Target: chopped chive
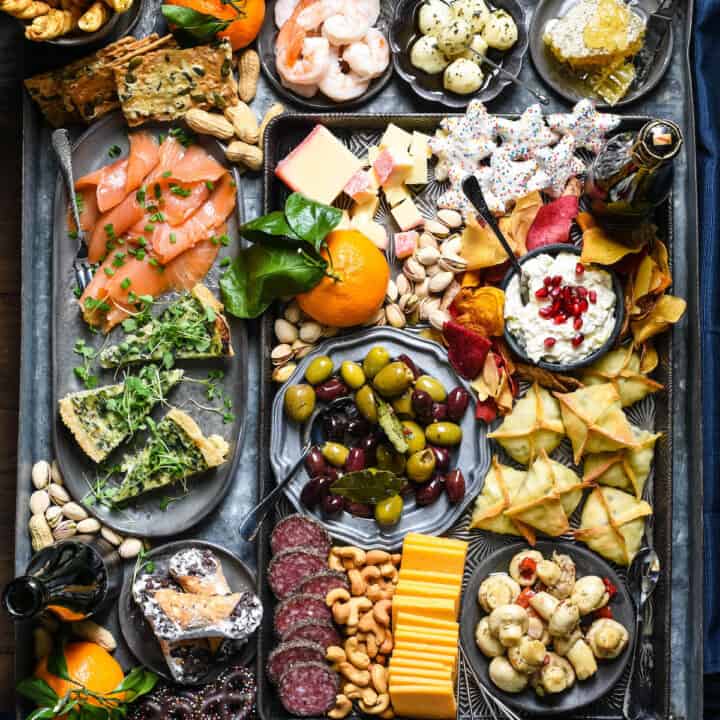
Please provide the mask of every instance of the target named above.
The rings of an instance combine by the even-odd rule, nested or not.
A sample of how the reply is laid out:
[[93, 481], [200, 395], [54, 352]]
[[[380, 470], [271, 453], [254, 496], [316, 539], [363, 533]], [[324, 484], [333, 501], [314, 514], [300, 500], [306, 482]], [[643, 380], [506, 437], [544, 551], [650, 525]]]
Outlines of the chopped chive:
[[76, 231], [70, 231], [68, 234], [71, 239], [77, 239], [78, 237], [78, 232]]
[[118, 157], [121, 153], [121, 148], [116, 144], [115, 144], [110, 147], [108, 151], [108, 155], [110, 158], [114, 158]]
[[127, 290], [131, 283], [131, 279], [129, 277], [125, 277], [122, 281], [120, 285], [123, 290]]
[[169, 236], [169, 240], [170, 244], [176, 244], [176, 237], [175, 233], [170, 233]]
[[169, 170], [164, 172], [163, 171], [162, 176], [163, 178], [167, 178], [171, 176], [172, 174], [173, 173]]
[[115, 270], [109, 267], [105, 267], [104, 270], [105, 274], [109, 277], [111, 277], [115, 274]]
[[112, 223], [109, 223], [104, 226], [104, 230], [106, 234], [106, 236], [110, 239], [114, 239], [115, 235], [114, 227]]
[[187, 197], [191, 194], [191, 190], [187, 189], [175, 184], [171, 184], [170, 189], [172, 194], [182, 197]]
[[74, 293], [75, 297], [80, 298], [82, 294], [82, 290], [78, 287], [76, 286], [73, 290], [73, 295]]
[[142, 186], [136, 193], [136, 199], [139, 204], [142, 205], [144, 204], [146, 196], [146, 190], [145, 186]]
[[146, 232], [150, 232], [154, 231], [155, 226], [153, 224], [149, 223], [144, 226], [144, 231]]
[[155, 183], [153, 190], [155, 198], [160, 199], [162, 195], [161, 186], [157, 183]]
[[138, 246], [142, 247], [146, 247], [147, 246], [147, 242], [146, 238], [142, 237], [138, 237], [137, 242]]
[[230, 241], [229, 237], [227, 235], [223, 234], [219, 239], [221, 244], [226, 247], [229, 245]]
[[210, 242], [214, 245], [216, 245], [216, 246], [220, 244], [220, 240], [216, 237], [214, 236], [210, 238]]
[[208, 190], [211, 191], [214, 189], [214, 184], [213, 182], [208, 180], [208, 181], [205, 182], [205, 185]]
[[136, 251], [136, 255], [135, 255], [138, 260], [141, 261], [145, 258], [146, 254], [146, 252], [141, 248]]
[[163, 222], [165, 221], [165, 217], [162, 212], [155, 212], [150, 218], [151, 222]]

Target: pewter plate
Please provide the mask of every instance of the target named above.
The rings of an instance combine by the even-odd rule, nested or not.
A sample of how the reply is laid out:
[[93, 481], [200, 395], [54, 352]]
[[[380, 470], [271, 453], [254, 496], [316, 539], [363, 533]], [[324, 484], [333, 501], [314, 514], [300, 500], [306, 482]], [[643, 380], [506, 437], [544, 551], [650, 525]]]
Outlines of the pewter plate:
[[[86, 502], [86, 508], [104, 524], [123, 534], [151, 537], [161, 537], [179, 534], [204, 518], [216, 507], [229, 488], [235, 475], [245, 424], [247, 384], [247, 337], [243, 322], [229, 317], [235, 357], [209, 361], [179, 362], [187, 377], [205, 380], [209, 370], [221, 370], [226, 374], [222, 382], [225, 393], [233, 399], [235, 413], [235, 422], [224, 424], [221, 416], [197, 406], [217, 406], [219, 401], [208, 401], [205, 386], [185, 381], [168, 394], [168, 403], [186, 411], [196, 420], [206, 435], [215, 433], [224, 437], [231, 444], [228, 459], [224, 465], [189, 481], [189, 492], [185, 495], [176, 485], [142, 497], [120, 510]], [[98, 468], [81, 450], [57, 413], [58, 401], [67, 394], [85, 389], [72, 370], [83, 363], [72, 348], [79, 337], [98, 350], [103, 345], [103, 335], [91, 333], [82, 319], [73, 291], [75, 284], [72, 263], [77, 243], [67, 235], [67, 197], [64, 185], [58, 175], [53, 212], [53, 238], [54, 256], [53, 279], [53, 401], [55, 413], [54, 440], [57, 460], [69, 491], [76, 500], [88, 498], [91, 486], [98, 476]], [[108, 149], [117, 144], [125, 157], [128, 148], [127, 127], [120, 113], [113, 113], [95, 124], [78, 140], [73, 149], [74, 174], [79, 177], [109, 162]], [[203, 282], [218, 295], [219, 259], [234, 256], [235, 249], [232, 244], [227, 248], [221, 246], [217, 260]], [[199, 139], [200, 143], [219, 161], [226, 164], [220, 144], [210, 139]], [[98, 370], [100, 385], [111, 384], [121, 377], [111, 370]], [[237, 209], [227, 222], [229, 237], [236, 237], [241, 212]], [[174, 293], [161, 296], [153, 308], [154, 315], [178, 295]], [[171, 125], [162, 124], [142, 127], [156, 135], [167, 133]], [[135, 445], [131, 442], [122, 445], [109, 458], [114, 462]], [[124, 332], [118, 327], [109, 334], [109, 343], [120, 342]], [[238, 208], [242, 207], [240, 178], [234, 167], [232, 171], [237, 186]], [[157, 407], [151, 415], [156, 421], [165, 414], [166, 409]], [[143, 432], [134, 440], [142, 445]], [[168, 498], [173, 499], [164, 511]]]
[[[276, 67], [275, 50], [276, 39], [279, 31], [275, 23], [274, 11], [278, 0], [269, 0], [266, 4], [266, 13], [264, 22], [257, 39], [257, 48], [260, 58], [263, 73], [278, 95], [301, 107], [322, 112], [342, 111], [360, 107], [374, 98], [385, 88], [393, 73], [393, 63], [391, 58], [387, 68], [381, 76], [370, 81], [368, 89], [360, 96], [351, 100], [340, 102], [333, 101], [320, 92], [309, 98], [303, 97], [283, 85]], [[392, 3], [385, 0], [380, 0], [380, 17], [374, 26], [387, 36], [392, 12]]]
[[598, 671], [594, 676], [583, 681], [577, 681], [569, 691], [540, 698], [531, 687], [517, 694], [508, 693], [495, 686], [489, 676], [490, 658], [485, 657], [479, 649], [474, 638], [476, 625], [485, 614], [477, 600], [479, 585], [492, 573], [507, 572], [510, 561], [517, 552], [530, 549], [526, 543], [516, 543], [495, 551], [478, 563], [464, 586], [461, 613], [460, 641], [467, 659], [481, 682], [492, 694], [511, 707], [539, 716], [550, 716], [573, 712], [610, 694], [613, 687], [620, 679], [631, 656], [635, 624], [635, 613], [632, 600], [625, 584], [609, 564], [596, 554], [580, 546], [540, 540], [533, 549], [540, 551], [548, 559], [554, 551], [567, 554], [575, 561], [578, 577], [593, 575], [609, 578], [619, 591], [610, 604], [614, 618], [628, 630], [629, 640], [627, 647], [619, 657], [613, 660], [598, 661]]
[[319, 355], [328, 355], [337, 369], [344, 360], [360, 361], [372, 346], [380, 344], [387, 348], [393, 358], [405, 353], [413, 359], [420, 370], [440, 380], [448, 391], [461, 384], [470, 392], [472, 400], [460, 424], [463, 431], [463, 442], [451, 455], [451, 466], [462, 469], [466, 483], [466, 492], [463, 502], [451, 506], [444, 493], [430, 506], [417, 506], [413, 497], [405, 498], [405, 505], [400, 522], [391, 528], [383, 528], [372, 519], [360, 518], [343, 511], [338, 518], [324, 517], [321, 511], [310, 512], [300, 502], [300, 494], [309, 477], [303, 467], [285, 489], [287, 497], [299, 512], [313, 514], [336, 540], [366, 548], [380, 548], [390, 551], [398, 550], [407, 532], [418, 532], [436, 535], [448, 530], [479, 491], [490, 463], [491, 451], [485, 428], [476, 421], [474, 415], [475, 400], [467, 382], [459, 378], [447, 361], [446, 351], [438, 344], [399, 330], [385, 327], [366, 330], [326, 341], [301, 361], [293, 374], [275, 398], [272, 410], [272, 432], [270, 444], [270, 461], [277, 481], [284, 477], [300, 455], [305, 441], [303, 427], [287, 419], [283, 407], [285, 391], [290, 386], [301, 382], [307, 366]]
[[[623, 107], [644, 97], [654, 89], [662, 79], [672, 59], [674, 38], [672, 23], [658, 50], [657, 54], [643, 83], [634, 81], [626, 94], [619, 102], [612, 106], [593, 93], [592, 89], [583, 82], [575, 78], [557, 60], [547, 48], [543, 40], [544, 27], [549, 20], [562, 17], [578, 0], [540, 0], [533, 14], [529, 32], [530, 40], [530, 55], [534, 66], [540, 76], [554, 91], [567, 100], [574, 103], [585, 97], [593, 97], [598, 108], [606, 109]], [[636, 0], [628, 4], [645, 19], [657, 8], [660, 0]]]
[[[170, 682], [174, 681], [168, 669], [157, 639], [132, 595], [132, 586], [135, 575], [135, 566], [126, 566], [123, 585], [118, 603], [120, 628], [124, 639], [134, 656], [144, 665]], [[172, 555], [179, 551], [193, 548], [212, 551], [221, 562], [223, 571], [232, 592], [254, 591], [256, 582], [254, 574], [234, 553], [216, 544], [200, 540], [182, 540], [169, 543], [153, 549], [143, 557], [143, 562], [153, 561], [156, 572], [167, 572], [169, 562]], [[255, 634], [253, 634], [237, 653], [230, 655], [225, 659], [211, 665], [207, 675], [200, 684], [211, 682], [231, 663], [247, 664], [255, 654], [256, 648]]]

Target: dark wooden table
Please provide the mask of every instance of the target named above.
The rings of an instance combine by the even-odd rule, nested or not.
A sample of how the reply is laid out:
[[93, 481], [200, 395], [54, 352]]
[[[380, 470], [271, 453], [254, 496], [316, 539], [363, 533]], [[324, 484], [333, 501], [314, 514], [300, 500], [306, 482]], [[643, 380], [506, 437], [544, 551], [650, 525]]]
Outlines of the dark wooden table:
[[[18, 388], [20, 344], [20, 315], [21, 299], [20, 252], [21, 120], [20, 66], [22, 61], [16, 43], [0, 43], [0, 586], [4, 585], [13, 575], [14, 545]], [[13, 710], [13, 666], [14, 644], [13, 628], [4, 615], [0, 613], [0, 713]]]

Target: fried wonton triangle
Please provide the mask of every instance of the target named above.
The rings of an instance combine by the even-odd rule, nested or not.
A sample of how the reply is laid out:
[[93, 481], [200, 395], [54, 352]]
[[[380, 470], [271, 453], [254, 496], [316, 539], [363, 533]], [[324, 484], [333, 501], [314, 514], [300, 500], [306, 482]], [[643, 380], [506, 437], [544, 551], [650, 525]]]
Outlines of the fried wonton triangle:
[[587, 483], [597, 484], [614, 487], [633, 494], [637, 499], [641, 498], [644, 486], [649, 475], [654, 455], [654, 446], [661, 433], [655, 434], [633, 427], [633, 432], [639, 444], [637, 449], [624, 449], [609, 453], [590, 454], [584, 458], [584, 476], [583, 480]]
[[640, 355], [630, 345], [626, 348], [619, 348], [608, 353], [580, 373], [580, 380], [587, 386], [601, 384], [609, 382], [613, 385], [619, 394], [622, 406], [626, 407], [640, 401], [649, 394], [661, 389], [663, 385], [652, 380], [640, 371], [641, 363]]
[[507, 509], [505, 514], [515, 520], [519, 520], [548, 535], [554, 537], [564, 534], [569, 528], [569, 517], [581, 501], [583, 483], [574, 471], [558, 462], [551, 460], [544, 449], [529, 469], [524, 484], [518, 489], [511, 507]]
[[518, 401], [510, 414], [506, 416], [499, 428], [488, 435], [499, 443], [513, 459], [522, 464], [528, 465], [543, 449], [550, 454], [560, 443], [565, 432], [559, 405], [549, 392], [541, 387], [538, 383], [534, 383], [523, 398]]
[[647, 502], [639, 500], [632, 495], [610, 487], [596, 487], [588, 497], [582, 512], [580, 527], [574, 534], [577, 539], [587, 544], [591, 549], [617, 564], [627, 566], [640, 548], [645, 526], [645, 517], [652, 514], [652, 508]]
[[527, 473], [502, 464], [498, 461], [497, 457], [493, 457], [491, 467], [485, 478], [482, 490], [476, 499], [470, 524], [470, 528], [482, 529], [501, 534], [526, 535], [520, 523], [516, 523], [509, 517], [505, 516], [505, 510], [510, 507], [519, 489], [525, 482]]
[[554, 393], [556, 398], [560, 401], [562, 416], [566, 432], [572, 443], [575, 464], [579, 464], [583, 455], [590, 453], [607, 452], [627, 447], [636, 448], [638, 444], [628, 420], [621, 408], [620, 396], [611, 382], [583, 388], [568, 394]]

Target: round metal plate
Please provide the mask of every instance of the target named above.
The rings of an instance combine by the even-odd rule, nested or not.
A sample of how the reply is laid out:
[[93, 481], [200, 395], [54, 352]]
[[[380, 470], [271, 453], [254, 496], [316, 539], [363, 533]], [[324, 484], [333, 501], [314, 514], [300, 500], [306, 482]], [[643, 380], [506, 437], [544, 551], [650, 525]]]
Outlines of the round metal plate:
[[550, 558], [553, 551], [568, 554], [576, 563], [577, 577], [595, 575], [609, 578], [619, 591], [610, 604], [614, 618], [628, 630], [630, 636], [627, 647], [616, 660], [599, 660], [597, 674], [584, 681], [576, 681], [569, 691], [541, 698], [529, 687], [521, 693], [514, 694], [501, 691], [490, 679], [488, 670], [490, 661], [479, 649], [474, 638], [476, 625], [485, 614], [477, 600], [478, 589], [483, 580], [492, 573], [507, 572], [511, 558], [519, 551], [530, 549], [525, 543], [512, 544], [493, 553], [478, 564], [464, 589], [461, 614], [460, 637], [463, 649], [479, 680], [495, 696], [508, 705], [524, 712], [549, 717], [571, 712], [590, 704], [609, 694], [623, 674], [632, 652], [635, 623], [635, 612], [632, 600], [624, 583], [610, 565], [597, 555], [586, 549], [576, 545], [539, 541], [534, 548]]
[[[414, 67], [410, 62], [410, 48], [415, 40], [419, 37], [417, 15], [424, 0], [401, 0], [397, 4], [390, 31], [390, 41], [393, 54], [393, 61], [397, 72], [408, 84], [415, 94], [424, 99], [455, 109], [464, 109], [471, 100], [490, 101], [497, 97], [512, 81], [505, 75], [483, 64], [485, 79], [481, 88], [473, 94], [461, 95], [445, 90], [442, 81], [442, 73], [430, 75]], [[517, 0], [493, 0], [492, 4], [493, 8], [504, 9], [513, 17], [518, 29], [518, 39], [514, 46], [506, 52], [490, 50], [488, 54], [489, 59], [500, 65], [514, 78], [519, 75], [528, 46], [528, 36], [525, 13]]]
[[[133, 599], [132, 586], [135, 573], [134, 565], [127, 565], [118, 605], [119, 610], [118, 614], [122, 635], [133, 654], [142, 664], [171, 682], [175, 682], [168, 669], [157, 639], [150, 626], [146, 621], [141, 610]], [[154, 572], [166, 572], [171, 556], [178, 551], [193, 548], [212, 551], [220, 561], [226, 578], [232, 592], [255, 591], [256, 581], [254, 574], [235, 554], [216, 544], [199, 540], [183, 540], [173, 542], [153, 549], [144, 556], [144, 561], [152, 561], [155, 566]], [[202, 684], [212, 681], [230, 664], [239, 662], [243, 664], [249, 663], [256, 651], [256, 639], [253, 634], [239, 652], [229, 656], [221, 662], [214, 663], [208, 670], [208, 675], [202, 680]]]
[[[283, 85], [276, 68], [275, 59], [275, 46], [278, 30], [275, 23], [274, 12], [276, 0], [269, 0], [266, 4], [266, 13], [264, 22], [257, 39], [257, 47], [264, 75], [278, 94], [298, 106], [322, 112], [332, 112], [343, 111], [359, 107], [370, 101], [383, 90], [391, 78], [394, 64], [390, 62], [384, 73], [379, 77], [371, 81], [367, 91], [356, 99], [340, 102], [336, 102], [319, 92], [311, 98], [304, 98]], [[392, 7], [392, 3], [382, 0], [380, 4], [381, 8], [381, 14], [375, 26], [387, 36], [387, 31], [390, 21], [390, 14]]]
[[[416, 506], [413, 498], [407, 499], [400, 523], [390, 528], [382, 528], [372, 519], [359, 518], [344, 512], [336, 519], [327, 519], [319, 510], [312, 513], [338, 541], [366, 548], [381, 548], [389, 551], [399, 549], [407, 532], [419, 532], [437, 535], [448, 529], [478, 493], [490, 463], [491, 450], [484, 425], [477, 423], [474, 417], [474, 396], [460, 424], [463, 430], [463, 442], [452, 454], [451, 465], [462, 470], [467, 485], [464, 501], [456, 505], [450, 505], [444, 492], [434, 504], [424, 507]], [[448, 390], [460, 384], [470, 391], [468, 384], [458, 377], [447, 361], [446, 351], [439, 345], [403, 331], [390, 328], [376, 328], [332, 339], [324, 343], [301, 361], [293, 374], [275, 398], [272, 410], [270, 461], [276, 480], [284, 477], [300, 455], [304, 440], [303, 427], [287, 420], [283, 406], [285, 390], [292, 385], [301, 382], [306, 368], [317, 355], [328, 355], [337, 369], [344, 360], [361, 360], [373, 345], [380, 344], [387, 348], [393, 358], [407, 353], [422, 371], [439, 379]], [[300, 502], [300, 493], [309, 476], [302, 468], [286, 488], [286, 495], [299, 512], [310, 513]]]
[[[670, 23], [669, 30], [660, 46], [658, 53], [643, 84], [633, 83], [624, 98], [612, 106], [602, 100], [584, 83], [574, 78], [552, 54], [547, 48], [543, 40], [544, 27], [549, 20], [563, 16], [578, 0], [540, 0], [534, 11], [530, 27], [530, 53], [532, 61], [538, 73], [545, 82], [562, 97], [573, 103], [587, 97], [594, 97], [598, 108], [617, 108], [625, 106], [645, 96], [655, 88], [663, 77], [671, 61], [673, 48], [673, 29]], [[655, 10], [658, 4], [657, 0], [636, 0], [632, 3], [632, 9], [647, 19], [648, 15]]]

